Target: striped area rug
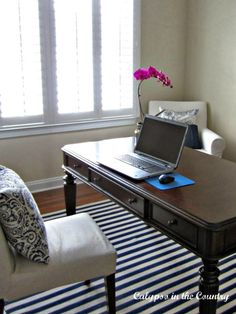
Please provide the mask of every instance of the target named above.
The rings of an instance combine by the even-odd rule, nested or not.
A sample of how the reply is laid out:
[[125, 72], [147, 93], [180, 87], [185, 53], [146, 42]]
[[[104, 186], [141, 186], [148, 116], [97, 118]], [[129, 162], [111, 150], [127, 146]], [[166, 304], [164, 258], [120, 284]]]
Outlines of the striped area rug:
[[[81, 207], [78, 210], [88, 212], [95, 220], [115, 247], [118, 253], [116, 280], [117, 313], [193, 313], [198, 313], [198, 300], [196, 296], [198, 289], [198, 270], [201, 265], [201, 260], [194, 255], [151, 227], [146, 226], [143, 221], [113, 202], [108, 200]], [[90, 287], [81, 282], [48, 291], [10, 303], [6, 307], [6, 314], [31, 313], [95, 313], [107, 313], [103, 279], [92, 280]], [[217, 313], [236, 313], [236, 255], [231, 255], [220, 262], [220, 293], [223, 300], [219, 299]], [[43, 216], [45, 220], [54, 219], [65, 216], [65, 211], [61, 211]]]

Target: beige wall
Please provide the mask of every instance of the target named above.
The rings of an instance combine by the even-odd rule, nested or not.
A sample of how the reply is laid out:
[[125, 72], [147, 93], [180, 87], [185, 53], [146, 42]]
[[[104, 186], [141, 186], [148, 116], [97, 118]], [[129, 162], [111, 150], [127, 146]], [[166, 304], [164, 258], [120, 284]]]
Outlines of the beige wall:
[[236, 161], [236, 68], [236, 0], [187, 0], [188, 12], [187, 27], [188, 31], [187, 38], [186, 61], [185, 94], [185, 99], [200, 99], [208, 102], [209, 116], [209, 128], [213, 129], [223, 136], [226, 140], [226, 150], [223, 157], [235, 161]]
[[164, 87], [153, 79], [143, 82], [141, 91], [142, 98], [145, 108], [147, 108], [147, 102], [151, 99], [158, 99], [181, 100], [183, 97], [185, 68], [184, 65], [185, 61], [186, 41], [186, 0], [142, 0], [141, 29], [141, 65], [144, 67], [152, 65], [162, 70], [167, 73], [173, 82], [174, 88], [172, 89]]
[[128, 127], [124, 126], [120, 127], [106, 129], [92, 130], [77, 132], [60, 133], [47, 135], [35, 136], [12, 139], [0, 140], [0, 163], [13, 169], [26, 181], [31, 181], [44, 179], [63, 175], [63, 172], [61, 168], [62, 162], [62, 156], [61, 147], [67, 144], [86, 141], [93, 141], [107, 138], [128, 136], [133, 134], [134, 127]]
[[155, 82], [146, 82], [143, 86], [143, 97], [146, 106], [149, 99], [201, 100], [208, 101], [208, 127], [223, 136], [226, 141], [226, 149], [223, 157], [231, 160], [236, 161], [236, 57], [236, 0], [142, 0], [142, 39], [141, 62], [143, 66], [151, 64], [159, 66], [168, 73], [173, 80], [174, 86], [172, 90], [158, 86]]

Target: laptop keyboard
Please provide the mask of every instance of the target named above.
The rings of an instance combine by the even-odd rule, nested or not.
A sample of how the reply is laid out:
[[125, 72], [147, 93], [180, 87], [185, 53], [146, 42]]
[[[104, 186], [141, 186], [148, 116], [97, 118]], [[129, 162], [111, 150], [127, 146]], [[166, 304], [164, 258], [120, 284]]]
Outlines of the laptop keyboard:
[[[120, 160], [133, 166], [137, 168], [139, 168], [148, 172], [148, 168], [153, 168], [154, 166], [157, 167], [157, 166], [153, 164], [148, 162], [135, 157], [127, 154], [122, 155], [115, 158], [119, 160]], [[160, 167], [160, 169], [164, 169], [162, 168]]]

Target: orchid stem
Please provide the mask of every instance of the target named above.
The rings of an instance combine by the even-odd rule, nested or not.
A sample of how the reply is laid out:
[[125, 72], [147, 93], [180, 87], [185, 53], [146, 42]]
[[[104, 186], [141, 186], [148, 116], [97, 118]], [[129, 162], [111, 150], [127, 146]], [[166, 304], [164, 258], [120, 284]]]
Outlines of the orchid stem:
[[144, 120], [144, 113], [142, 108], [141, 99], [140, 88], [143, 81], [144, 80], [141, 80], [138, 86], [138, 99], [139, 103], [140, 117], [142, 123]]

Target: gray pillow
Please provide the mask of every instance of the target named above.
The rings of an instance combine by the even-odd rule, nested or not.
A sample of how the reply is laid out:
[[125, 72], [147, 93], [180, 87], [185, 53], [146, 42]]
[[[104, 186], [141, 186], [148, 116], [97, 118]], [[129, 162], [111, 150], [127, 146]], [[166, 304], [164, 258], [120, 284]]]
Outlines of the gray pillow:
[[173, 120], [185, 123], [192, 124], [196, 124], [196, 118], [197, 114], [199, 111], [199, 109], [195, 109], [184, 111], [177, 111], [166, 109], [161, 108], [161, 110], [162, 112], [157, 116], [166, 119]]
[[20, 177], [13, 171], [7, 168], [0, 166], [0, 224], [10, 245], [20, 254], [34, 262], [49, 263], [49, 252], [45, 227], [37, 205], [34, 200], [32, 195]]

